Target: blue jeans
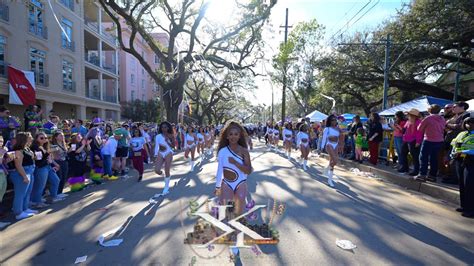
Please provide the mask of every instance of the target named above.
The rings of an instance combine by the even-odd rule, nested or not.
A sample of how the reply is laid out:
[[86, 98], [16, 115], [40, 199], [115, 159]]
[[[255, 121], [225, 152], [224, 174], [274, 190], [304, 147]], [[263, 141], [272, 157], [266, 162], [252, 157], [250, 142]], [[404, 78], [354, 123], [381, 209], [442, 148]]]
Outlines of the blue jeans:
[[23, 178], [18, 171], [14, 170], [15, 171], [10, 172], [9, 177], [14, 186], [14, 190], [13, 211], [16, 216], [17, 215], [21, 214], [24, 210], [28, 209], [29, 202], [30, 200], [30, 196], [34, 182], [33, 174], [35, 169], [34, 165], [29, 166], [25, 166], [23, 167], [29, 180], [29, 183], [24, 183]]
[[438, 154], [444, 143], [445, 142], [432, 142], [424, 140], [422, 143], [421, 148], [420, 155], [419, 160], [420, 158], [420, 175], [427, 175], [428, 169], [428, 160], [430, 164], [430, 169], [429, 174], [430, 176], [435, 177], [437, 176], [438, 168]]
[[56, 163], [58, 163], [60, 167], [59, 171], [56, 173], [58, 176], [60, 180], [57, 193], [59, 194], [63, 193], [63, 190], [65, 185], [68, 178], [68, 161], [61, 161], [57, 160]]
[[50, 184], [49, 189], [51, 197], [55, 198], [57, 195], [60, 180], [56, 173], [50, 165], [48, 165], [43, 167], [35, 169], [34, 173], [34, 177], [35, 181], [33, 187], [31, 198], [33, 203], [42, 203], [42, 196], [48, 180]]
[[104, 175], [112, 176], [112, 156], [110, 155], [102, 155], [103, 161], [104, 171]]
[[403, 141], [403, 137], [399, 136], [401, 137], [394, 137], [394, 144], [398, 159], [398, 164], [400, 165], [404, 165], [406, 159], [402, 154]]

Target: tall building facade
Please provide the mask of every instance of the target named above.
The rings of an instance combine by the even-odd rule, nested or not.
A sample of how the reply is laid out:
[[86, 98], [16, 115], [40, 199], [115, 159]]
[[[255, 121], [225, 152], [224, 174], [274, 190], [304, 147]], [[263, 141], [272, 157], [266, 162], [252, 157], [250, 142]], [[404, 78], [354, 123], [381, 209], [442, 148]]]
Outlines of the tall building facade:
[[120, 120], [119, 87], [119, 49], [116, 38], [116, 28], [110, 17], [94, 1], [74, 0], [63, 0], [51, 1], [52, 8], [45, 0], [30, 0], [18, 1], [0, 0], [0, 105], [6, 105], [14, 115], [21, 116], [25, 110], [25, 106], [8, 104], [8, 80], [7, 65], [23, 70], [32, 70], [35, 74], [37, 104], [47, 113], [52, 110], [63, 118], [73, 118], [90, 119], [97, 116], [107, 119]]
[[[120, 49], [120, 102], [123, 103], [137, 100], [146, 101], [158, 97], [160, 88], [154, 81], [141, 65], [139, 61], [132, 55]], [[161, 62], [160, 60], [150, 48], [138, 33], [134, 43], [134, 47], [137, 51], [154, 70], [160, 68]], [[169, 36], [165, 33], [153, 33], [152, 35], [154, 39], [166, 47], [169, 41]], [[125, 44], [129, 43], [131, 32], [124, 22], [122, 22], [122, 37]]]

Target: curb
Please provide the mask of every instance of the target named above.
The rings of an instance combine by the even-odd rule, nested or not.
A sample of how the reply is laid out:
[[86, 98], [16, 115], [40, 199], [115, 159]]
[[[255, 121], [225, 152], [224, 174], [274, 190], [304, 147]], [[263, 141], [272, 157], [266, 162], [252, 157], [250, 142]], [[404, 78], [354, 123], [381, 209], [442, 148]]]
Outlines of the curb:
[[[368, 165], [356, 163], [346, 159], [339, 158], [340, 166], [342, 166], [348, 170], [351, 168], [357, 168], [365, 172], [369, 172], [374, 174], [380, 177], [385, 180], [398, 185], [402, 187], [422, 193], [447, 202], [457, 205], [459, 205], [459, 191], [456, 189], [428, 182], [422, 182], [416, 181], [409, 177], [408, 176], [396, 174], [391, 172]], [[325, 159], [329, 159], [327, 154], [321, 154], [319, 155]]]

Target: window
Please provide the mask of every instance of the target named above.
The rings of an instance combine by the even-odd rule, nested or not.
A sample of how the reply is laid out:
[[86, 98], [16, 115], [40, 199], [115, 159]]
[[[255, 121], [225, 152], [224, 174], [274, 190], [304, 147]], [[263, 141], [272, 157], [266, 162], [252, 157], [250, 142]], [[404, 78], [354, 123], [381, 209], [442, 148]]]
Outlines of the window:
[[141, 86], [143, 90], [145, 87], [145, 81], [143, 78], [141, 81]]
[[67, 61], [68, 60], [63, 60], [62, 66], [63, 80], [63, 89], [66, 90], [70, 91], [74, 91], [73, 80], [73, 65], [72, 63]]
[[74, 11], [74, 0], [60, 0], [61, 3], [68, 8], [73, 11]]
[[0, 35], [0, 76], [5, 76], [6, 74], [6, 69], [7, 65], [5, 61], [5, 55], [6, 41], [6, 37]]
[[39, 50], [35, 48], [30, 48], [30, 65], [31, 69], [34, 73], [36, 83], [39, 84], [47, 86], [47, 76], [45, 73], [45, 59], [46, 53], [43, 51]]
[[135, 99], [135, 92], [133, 89], [131, 92], [131, 101], [134, 101]]
[[142, 101], [145, 101], [145, 96], [146, 95], [142, 94]]
[[155, 64], [159, 64], [160, 62], [160, 60], [158, 56], [156, 54], [154, 57], [154, 62]]
[[32, 33], [47, 39], [47, 29], [45, 25], [44, 24], [44, 5], [38, 0], [30, 0], [28, 7], [29, 30]]
[[0, 19], [4, 20], [5, 21], [9, 21], [9, 7], [7, 2], [3, 0], [1, 1], [0, 2]]
[[61, 25], [63, 28], [63, 30], [61, 30], [61, 43], [63, 48], [68, 49], [72, 51], [74, 51], [74, 46], [72, 41], [72, 37], [73, 23], [69, 20], [63, 17]]
[[133, 74], [131, 74], [131, 84], [134, 84], [135, 82], [135, 75]]

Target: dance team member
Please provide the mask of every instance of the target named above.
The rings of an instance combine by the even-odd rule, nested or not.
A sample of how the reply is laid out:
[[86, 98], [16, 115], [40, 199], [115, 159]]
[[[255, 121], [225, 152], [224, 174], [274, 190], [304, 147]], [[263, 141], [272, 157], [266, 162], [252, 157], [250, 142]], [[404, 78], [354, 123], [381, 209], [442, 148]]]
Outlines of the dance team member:
[[215, 195], [218, 196], [221, 204], [225, 204], [229, 201], [233, 201], [235, 203], [234, 208], [234, 214], [237, 216], [242, 213], [245, 205], [245, 199], [248, 193], [247, 186], [247, 177], [252, 171], [252, 167], [249, 152], [247, 148], [246, 137], [246, 132], [242, 126], [239, 123], [231, 121], [226, 124], [221, 133], [218, 148], [218, 167], [216, 177]]
[[173, 157], [173, 152], [171, 148], [173, 133], [171, 125], [169, 122], [165, 121], [160, 124], [159, 127], [158, 134], [155, 138], [155, 149], [154, 153], [156, 160], [155, 172], [159, 175], [163, 174], [162, 173], [162, 168], [164, 164], [165, 176], [165, 186], [163, 190], [162, 195], [166, 195], [169, 191], [170, 173], [171, 165]]
[[301, 154], [300, 159], [301, 157], [301, 163], [304, 170], [307, 170], [307, 164], [308, 156], [310, 151], [309, 140], [310, 140], [308, 132], [308, 126], [305, 124], [301, 124], [299, 129], [299, 133], [297, 135], [297, 144], [300, 149]]
[[286, 122], [285, 121], [283, 132], [282, 131], [283, 137], [283, 142], [285, 151], [285, 155], [286, 155], [289, 160], [291, 156], [291, 150], [293, 139], [293, 135], [292, 126], [290, 123]]
[[[196, 148], [196, 140], [193, 128], [192, 126], [188, 126], [186, 130], [186, 133], [184, 137], [185, 147], [185, 152], [184, 156], [187, 160], [189, 158], [190, 167], [192, 172], [194, 169], [195, 152]], [[191, 155], [190, 159], [189, 155]]]
[[338, 125], [337, 119], [335, 115], [330, 115], [327, 119], [325, 128], [323, 134], [322, 147], [324, 147], [330, 158], [329, 163], [327, 170], [328, 182], [329, 186], [334, 187], [333, 179], [333, 171], [338, 161], [338, 153], [342, 152], [344, 147], [341, 142], [341, 138], [343, 141], [343, 135]]

